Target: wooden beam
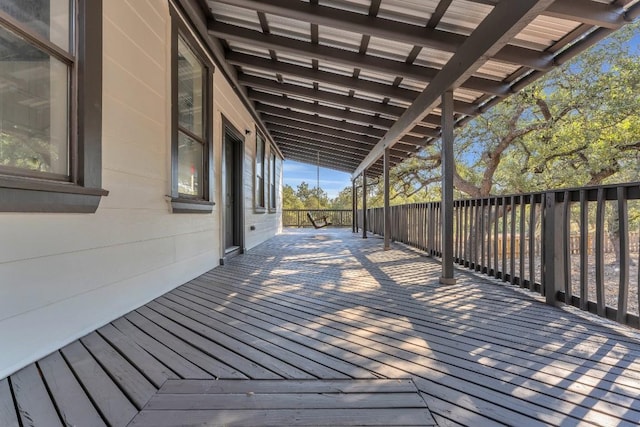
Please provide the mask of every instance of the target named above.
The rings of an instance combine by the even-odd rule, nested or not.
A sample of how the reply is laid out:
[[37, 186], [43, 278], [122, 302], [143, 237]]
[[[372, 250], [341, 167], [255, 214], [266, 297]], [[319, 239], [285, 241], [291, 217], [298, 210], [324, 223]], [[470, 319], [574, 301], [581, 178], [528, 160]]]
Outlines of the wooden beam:
[[[295, 127], [278, 123], [269, 123], [268, 128], [269, 126], [270, 131], [283, 133], [297, 137], [302, 137], [311, 140], [316, 140], [321, 139], [325, 141], [329, 141], [335, 144], [340, 145], [355, 147], [369, 152], [375, 145], [375, 144], [369, 142], [350, 139], [344, 139], [334, 135], [323, 133], [315, 132], [312, 130], [301, 127]], [[407, 153], [416, 152], [419, 148], [412, 144], [400, 143], [394, 147], [399, 151]]]
[[288, 127], [294, 129], [304, 130], [321, 135], [325, 135], [345, 140], [359, 142], [370, 145], [375, 145], [379, 139], [377, 137], [356, 133], [322, 125], [285, 118], [268, 114], [262, 114], [262, 118], [265, 123], [276, 124]]
[[[294, 20], [316, 24], [408, 44], [441, 50], [449, 52], [455, 52], [467, 40], [466, 36], [447, 31], [428, 28], [377, 17], [373, 17], [359, 13], [346, 10], [337, 10], [331, 7], [300, 2], [292, 2], [288, 0], [217, 0], [223, 3], [286, 17]], [[552, 65], [552, 55], [530, 49], [517, 46], [508, 46], [508, 52], [498, 50], [492, 55], [492, 59], [537, 69], [549, 69]]]
[[357, 176], [372, 163], [381, 157], [385, 148], [393, 146], [407, 131], [439, 105], [441, 96], [444, 92], [455, 89], [482, 65], [486, 62], [487, 58], [491, 56], [505, 45], [544, 10], [554, 0], [520, 0], [516, 2], [502, 2], [495, 6], [491, 12], [479, 25], [467, 40], [450, 59], [441, 71], [387, 133], [356, 170], [352, 176]]
[[[410, 78], [425, 82], [429, 82], [438, 73], [439, 69], [416, 65], [346, 50], [329, 46], [316, 44], [283, 36], [262, 33], [263, 32], [219, 22], [211, 21], [208, 26], [209, 34], [221, 39], [235, 40], [257, 47], [295, 54], [356, 68], [366, 69], [390, 75]], [[493, 80], [477, 77], [469, 76], [461, 87], [468, 89], [488, 93], [502, 93], [505, 97], [508, 93], [508, 85]]]
[[[372, 115], [343, 109], [343, 108], [321, 105], [314, 102], [306, 102], [260, 91], [249, 89], [247, 94], [252, 100], [257, 101], [256, 108], [260, 108], [264, 103], [275, 106], [305, 111], [310, 114], [320, 114], [332, 117], [341, 120], [347, 120], [366, 125], [370, 125], [388, 130], [395, 122], [394, 120]], [[434, 131], [433, 126], [439, 126], [440, 118], [436, 115], [430, 115], [413, 129], [411, 132], [423, 135], [432, 136], [438, 131]], [[356, 106], [343, 104], [347, 108], [357, 108]], [[437, 119], [437, 123], [433, 123], [433, 119]], [[393, 117], [400, 117], [399, 116], [388, 114]]]
[[[286, 158], [303, 162], [315, 165], [317, 164], [317, 152], [310, 152], [310, 151], [288, 146], [283, 146], [282, 148]], [[339, 161], [332, 157], [321, 154], [320, 157], [320, 166], [343, 171], [350, 173], [352, 172], [355, 166], [354, 162], [345, 159], [344, 161]], [[371, 174], [380, 174], [382, 170], [381, 166], [377, 165], [373, 165], [369, 170]]]
[[[350, 106], [361, 110], [370, 111], [374, 113], [385, 114], [399, 117], [404, 113], [405, 109], [397, 106], [387, 105], [377, 102], [319, 90], [296, 85], [288, 83], [280, 83], [275, 80], [242, 74], [237, 78], [240, 84], [253, 88], [259, 88], [278, 93], [283, 93], [298, 96], [312, 100], [318, 100], [339, 105]], [[474, 104], [458, 101], [453, 104], [456, 112], [466, 115], [472, 116], [478, 114], [478, 107]]]
[[[358, 78], [315, 69], [308, 67], [237, 52], [229, 52], [226, 57], [228, 62], [234, 65], [299, 77], [316, 82], [329, 84], [391, 98], [411, 102], [421, 93], [415, 90]], [[507, 94], [509, 90], [507, 84], [496, 82], [492, 87], [487, 85], [484, 89], [493, 89], [493, 91], [482, 91], [491, 95], [502, 96]]]
[[[262, 118], [265, 122], [281, 124], [287, 126], [315, 131], [320, 128], [324, 127], [329, 130], [321, 133], [337, 136], [347, 139], [354, 139], [345, 137], [351, 132], [358, 141], [363, 137], [371, 137], [374, 144], [387, 132], [383, 129], [380, 129], [317, 116], [272, 107], [267, 111], [262, 113]], [[410, 135], [404, 135], [400, 141], [401, 143], [412, 144], [418, 147], [424, 147], [425, 136], [431, 136], [431, 134], [418, 136]], [[299, 121], [302, 125], [294, 123]]]
[[303, 123], [314, 124], [327, 127], [332, 129], [350, 132], [360, 135], [365, 135], [380, 138], [387, 132], [383, 129], [332, 119], [311, 114], [303, 113], [275, 107], [261, 105], [260, 109], [263, 119], [266, 117], [276, 117], [303, 122]]
[[[332, 148], [320, 145], [310, 145], [298, 142], [294, 142], [282, 139], [278, 139], [277, 142], [282, 149], [289, 148], [296, 149], [296, 150], [309, 152], [311, 156], [317, 156], [318, 151], [319, 152], [339, 163], [349, 164], [352, 168], [352, 170], [356, 167], [360, 159], [364, 158], [364, 154], [356, 157], [352, 154], [346, 153], [340, 150], [332, 149]], [[392, 159], [396, 164], [402, 161], [404, 159], [397, 159]]]
[[[368, 152], [367, 150], [361, 150], [356, 147], [336, 144], [322, 139], [317, 139], [315, 140], [306, 138], [298, 137], [294, 135], [282, 133], [274, 131], [273, 135], [275, 142], [285, 142], [297, 144], [313, 150], [321, 149], [325, 147], [335, 152], [352, 155], [350, 157], [356, 156], [360, 160], [364, 158]], [[410, 153], [396, 150], [389, 152], [395, 162], [400, 162], [406, 159]]]
[[[625, 16], [624, 12], [624, 8], [619, 5], [620, 2], [601, 3], [592, 1], [574, 0], [557, 0], [540, 14], [578, 22], [590, 25], [612, 29], [617, 29], [629, 21]], [[469, 0], [475, 2], [495, 6], [498, 0]]]

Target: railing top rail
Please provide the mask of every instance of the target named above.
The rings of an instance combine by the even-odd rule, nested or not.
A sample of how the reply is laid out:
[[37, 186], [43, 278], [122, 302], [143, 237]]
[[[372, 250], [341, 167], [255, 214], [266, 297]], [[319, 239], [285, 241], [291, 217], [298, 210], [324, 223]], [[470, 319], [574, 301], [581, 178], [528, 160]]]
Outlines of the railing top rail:
[[477, 198], [467, 198], [457, 199], [453, 202], [458, 204], [473, 201], [485, 201], [490, 204], [495, 204], [496, 199], [499, 199], [498, 205], [505, 199], [510, 203], [512, 198], [518, 205], [524, 197], [525, 203], [530, 203], [532, 196], [535, 202], [540, 202], [543, 195], [551, 193], [555, 194], [556, 201], [564, 201], [564, 194], [568, 194], [572, 201], [580, 201], [580, 193], [584, 193], [588, 201], [596, 201], [598, 191], [603, 191], [605, 200], [617, 200], [617, 188], [625, 188], [628, 199], [640, 199], [640, 182], [631, 182], [629, 183], [623, 183], [570, 188], [563, 188], [541, 191], [521, 193], [501, 194], [494, 195]]

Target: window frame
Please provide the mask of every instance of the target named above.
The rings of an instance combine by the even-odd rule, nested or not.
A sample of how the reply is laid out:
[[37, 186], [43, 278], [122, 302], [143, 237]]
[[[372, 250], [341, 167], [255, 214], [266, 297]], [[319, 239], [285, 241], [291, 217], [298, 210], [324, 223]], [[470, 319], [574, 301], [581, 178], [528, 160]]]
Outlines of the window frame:
[[269, 165], [269, 212], [274, 214], [277, 210], [277, 193], [276, 189], [277, 187], [276, 183], [277, 179], [277, 169], [276, 171], [277, 158], [278, 158], [272, 145], [270, 148]]
[[[173, 213], [195, 213], [208, 214], [213, 212], [214, 201], [213, 186], [213, 121], [213, 75], [215, 71], [215, 67], [188, 26], [183, 23], [174, 7], [170, 7], [171, 23], [171, 142], [171, 205]], [[204, 130], [202, 138], [194, 138], [195, 134], [179, 127], [178, 96], [178, 41], [180, 37], [201, 63], [203, 70], [203, 124]], [[178, 150], [179, 136], [181, 132], [188, 137], [196, 140], [201, 139], [203, 146], [203, 197], [180, 193], [178, 186]]]
[[[265, 167], [267, 140], [256, 127], [256, 140], [255, 147], [254, 170], [254, 208], [257, 213], [263, 213], [267, 211], [267, 181], [265, 178]], [[259, 177], [258, 170], [258, 149], [259, 141], [262, 141], [262, 151], [261, 176]], [[262, 180], [262, 185], [260, 185], [259, 178], [263, 179]]]
[[44, 52], [68, 65], [69, 73], [68, 153], [69, 177], [61, 179], [60, 175], [32, 172], [27, 170], [9, 171], [10, 167], [0, 170], [0, 212], [95, 213], [102, 197], [108, 195], [108, 191], [102, 189], [102, 6], [102, 0], [76, 0], [71, 3], [70, 17], [71, 47], [69, 53], [3, 12], [0, 12], [0, 24]]

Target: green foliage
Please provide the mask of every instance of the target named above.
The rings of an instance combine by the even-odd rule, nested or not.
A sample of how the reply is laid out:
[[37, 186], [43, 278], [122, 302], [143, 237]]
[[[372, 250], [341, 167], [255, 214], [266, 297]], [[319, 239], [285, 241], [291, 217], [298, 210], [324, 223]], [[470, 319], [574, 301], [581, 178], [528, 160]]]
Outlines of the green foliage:
[[[640, 21], [626, 27], [608, 39], [596, 45], [517, 94], [511, 96], [457, 130], [454, 149], [456, 162], [454, 184], [459, 196], [482, 197], [495, 194], [513, 193], [619, 182], [639, 181], [640, 174], [640, 87], [640, 50], [628, 40], [640, 30]], [[392, 192], [397, 200], [428, 200], [439, 197], [441, 158], [439, 141], [392, 169]], [[382, 192], [382, 187], [372, 190], [371, 202], [376, 204]]]
[[303, 203], [297, 196], [293, 188], [289, 185], [285, 184], [283, 187], [283, 209], [304, 209], [305, 207]]
[[295, 191], [290, 185], [284, 185], [283, 190], [283, 209], [326, 209], [331, 207], [331, 204], [327, 194], [324, 190], [316, 188], [310, 188], [308, 183], [303, 181], [297, 187]]

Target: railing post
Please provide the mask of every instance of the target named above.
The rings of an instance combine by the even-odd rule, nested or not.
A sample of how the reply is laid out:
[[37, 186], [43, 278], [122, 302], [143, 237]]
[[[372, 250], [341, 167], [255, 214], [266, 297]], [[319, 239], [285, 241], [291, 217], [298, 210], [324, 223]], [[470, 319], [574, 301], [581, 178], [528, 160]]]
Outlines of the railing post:
[[384, 250], [389, 250], [390, 248], [391, 219], [389, 206], [390, 202], [390, 182], [389, 178], [390, 158], [390, 150], [387, 146], [384, 151], [384, 165], [383, 169], [384, 181], [384, 190], [383, 225], [384, 246]]
[[352, 231], [353, 233], [357, 233], [357, 223], [356, 219], [357, 213], [357, 192], [356, 181], [354, 178], [352, 181]]
[[542, 271], [545, 294], [547, 304], [552, 305], [558, 305], [557, 292], [564, 289], [564, 263], [565, 253], [563, 246], [563, 228], [564, 214], [563, 203], [558, 200], [560, 193], [550, 192], [544, 194], [544, 210], [543, 214], [544, 228], [543, 226], [544, 233], [543, 237], [544, 253]]
[[442, 101], [441, 105], [442, 111], [442, 199], [442, 229], [439, 231], [442, 239], [442, 275], [440, 279], [440, 283], [445, 284], [455, 284], [453, 261], [453, 221], [454, 217], [453, 202], [454, 156], [453, 152], [454, 136], [453, 130], [454, 126], [453, 90], [448, 90], [442, 96]]
[[362, 210], [363, 214], [362, 221], [362, 238], [367, 239], [367, 225], [368, 227], [367, 220], [367, 184], [366, 169], [362, 174], [362, 186], [363, 190], [362, 201]]

